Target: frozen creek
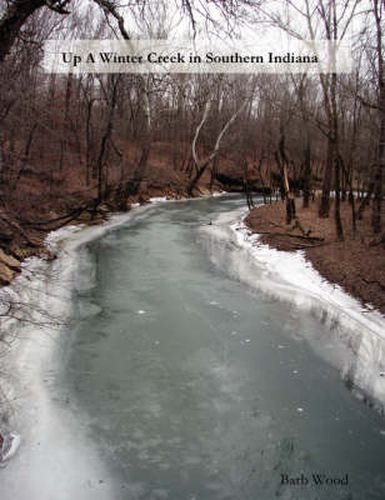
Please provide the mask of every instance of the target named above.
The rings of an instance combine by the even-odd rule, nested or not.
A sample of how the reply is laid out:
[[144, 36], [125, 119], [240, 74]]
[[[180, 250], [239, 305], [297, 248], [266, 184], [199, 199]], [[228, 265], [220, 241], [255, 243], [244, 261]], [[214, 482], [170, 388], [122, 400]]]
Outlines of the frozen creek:
[[[61, 247], [60, 258], [50, 264], [33, 259], [24, 273], [7, 292], [26, 306], [29, 321], [25, 325], [5, 324], [13, 345], [3, 362], [8, 374], [0, 387], [9, 400], [3, 404], [4, 427], [16, 428], [24, 440], [17, 455], [0, 472], [0, 500], [87, 500], [92, 499], [115, 500], [199, 500], [342, 499], [385, 498], [385, 421], [381, 414], [385, 400], [385, 319], [376, 313], [366, 312], [351, 298], [322, 280], [298, 253], [289, 255], [258, 246], [239, 223], [244, 205], [236, 196], [209, 199], [159, 204], [116, 218], [101, 228], [68, 228], [51, 237], [51, 244]], [[315, 473], [350, 479], [347, 485], [281, 485], [281, 475], [311, 477]]]

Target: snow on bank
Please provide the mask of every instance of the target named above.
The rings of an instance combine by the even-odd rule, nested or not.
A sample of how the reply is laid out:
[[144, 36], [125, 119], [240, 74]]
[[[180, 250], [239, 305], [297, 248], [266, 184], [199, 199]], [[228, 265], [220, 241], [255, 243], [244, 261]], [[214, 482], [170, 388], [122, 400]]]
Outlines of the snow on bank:
[[340, 288], [325, 280], [305, 257], [304, 251], [290, 252], [279, 251], [261, 243], [258, 235], [251, 232], [243, 221], [246, 215], [243, 209], [219, 216], [212, 227], [202, 229], [209, 237], [212, 247], [210, 251], [212, 260], [221, 267], [225, 267], [228, 273], [253, 288], [260, 290], [273, 298], [294, 304], [297, 308], [309, 311], [329, 327], [330, 338], [308, 339], [320, 353], [339, 368], [348, 385], [354, 388], [358, 396], [365, 397], [385, 410], [385, 317], [371, 308], [363, 308], [359, 302]]
[[[58, 258], [50, 263], [34, 256], [23, 263], [23, 271], [11, 285], [0, 290], [0, 302], [5, 303], [11, 301], [18, 316], [23, 318], [23, 323], [11, 318], [3, 319], [1, 324], [3, 337], [10, 346], [2, 360], [2, 375], [0, 382], [1, 418], [0, 429], [4, 431], [16, 430], [22, 437], [22, 444], [17, 455], [0, 472], [0, 496], [2, 500], [44, 500], [49, 499], [66, 500], [70, 498], [93, 499], [120, 498], [111, 473], [103, 462], [102, 453], [88, 438], [87, 417], [79, 412], [64, 389], [60, 387], [60, 377], [68, 341], [64, 339], [72, 332], [70, 323], [73, 293], [79, 282], [79, 265], [89, 242], [99, 238], [112, 229], [121, 225], [133, 218], [139, 219], [150, 205], [122, 214], [114, 215], [104, 224], [97, 226], [67, 226], [49, 234], [46, 240], [47, 246], [58, 254]], [[155, 199], [155, 203], [164, 199]]]
[[[66, 500], [70, 498], [93, 499], [120, 498], [122, 493], [114, 486], [113, 474], [102, 460], [102, 452], [88, 438], [88, 417], [80, 412], [60, 384], [61, 370], [68, 346], [68, 338], [71, 334], [71, 326], [68, 322], [71, 317], [73, 293], [82, 281], [84, 287], [84, 276], [78, 276], [86, 270], [87, 244], [134, 218], [138, 220], [155, 204], [167, 202], [166, 197], [151, 198], [151, 203], [126, 213], [112, 216], [106, 223], [96, 226], [66, 226], [49, 234], [46, 239], [46, 245], [59, 256], [52, 263], [34, 256], [23, 263], [23, 271], [10, 286], [0, 289], [0, 314], [5, 308], [1, 306], [11, 302], [16, 305], [13, 311], [26, 322], [21, 322], [5, 316], [1, 322], [2, 337], [10, 345], [2, 359], [2, 375], [0, 379], [0, 430], [4, 432], [17, 431], [22, 435], [22, 444], [17, 455], [0, 472], [0, 498], [6, 500], [43, 500], [47, 499]], [[92, 275], [85, 280], [92, 282]]]
[[[25, 264], [26, 270], [11, 286], [1, 292], [12, 294], [13, 298], [28, 305], [34, 323], [26, 323], [23, 327], [10, 321], [5, 325], [14, 339], [9, 355], [3, 361], [3, 371], [14, 372], [4, 389], [13, 401], [8, 430], [14, 429], [22, 434], [23, 442], [19, 452], [0, 473], [0, 498], [5, 500], [46, 499], [65, 500], [69, 498], [92, 499], [120, 499], [120, 492], [115, 491], [113, 476], [102, 459], [102, 453], [87, 437], [87, 417], [77, 412], [65, 394], [58, 390], [58, 374], [65, 349], [61, 334], [67, 332], [60, 323], [71, 317], [72, 292], [77, 285], [80, 261], [86, 244], [130, 220], [134, 215], [137, 220], [151, 204], [126, 214], [115, 216], [102, 226], [84, 227], [66, 227], [49, 235], [46, 243], [60, 254], [51, 264], [35, 257]], [[258, 238], [250, 234], [245, 226], [233, 221], [241, 216], [240, 211], [222, 215], [213, 225], [202, 226], [201, 230], [207, 232], [212, 248], [210, 254], [236, 278], [274, 297], [294, 302], [299, 308], [309, 309], [330, 325], [330, 329], [340, 340], [346, 350], [354, 351], [354, 356], [339, 357], [343, 374], [350, 377], [356, 385], [380, 401], [385, 402], [385, 377], [380, 376], [385, 370], [384, 333], [385, 320], [374, 311], [364, 315], [359, 304], [336, 287], [326, 283], [306, 261], [302, 253], [292, 254], [280, 252], [258, 244]]]
[[357, 327], [369, 329], [373, 335], [378, 335], [385, 342], [385, 316], [373, 310], [363, 308], [360, 302], [347, 293], [340, 286], [335, 285], [324, 279], [306, 258], [304, 251], [288, 252], [277, 250], [259, 242], [260, 237], [248, 229], [244, 222], [231, 225], [236, 235], [237, 243], [248, 249], [260, 266], [265, 268], [266, 274], [275, 275], [275, 280], [263, 282], [267, 292], [272, 292], [271, 285], [276, 289], [277, 281], [279, 281], [279, 292], [282, 297], [294, 302], [297, 306], [311, 309], [319, 304], [326, 306], [329, 313], [337, 312], [336, 319], [343, 322], [345, 326], [353, 328]]

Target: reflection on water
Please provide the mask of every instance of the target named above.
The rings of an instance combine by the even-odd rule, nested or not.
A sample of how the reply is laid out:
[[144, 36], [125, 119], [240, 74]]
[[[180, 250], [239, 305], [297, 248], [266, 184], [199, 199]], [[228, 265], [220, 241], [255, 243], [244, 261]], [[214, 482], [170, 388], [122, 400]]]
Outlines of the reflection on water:
[[[75, 324], [70, 355], [58, 387], [70, 398], [71, 407], [88, 427], [88, 435], [102, 451], [104, 459], [112, 468], [117, 498], [142, 499], [305, 499], [340, 499], [385, 498], [385, 423], [379, 415], [351, 394], [351, 389], [385, 383], [383, 379], [367, 369], [373, 362], [376, 368], [381, 365], [383, 344], [379, 337], [370, 344], [364, 332], [349, 332], [338, 321], [333, 324], [327, 311], [323, 322], [319, 316], [259, 290], [257, 284], [269, 279], [263, 268], [258, 268], [246, 252], [230, 241], [227, 226], [220, 216], [242, 206], [237, 198], [167, 204], [150, 210], [139, 221], [133, 221], [88, 246], [83, 252], [76, 298]], [[347, 485], [327, 486], [281, 484], [282, 475], [292, 478], [310, 477], [314, 473], [350, 478]], [[207, 214], [214, 220], [213, 226], [206, 226]], [[381, 385], [372, 394], [381, 394]]]

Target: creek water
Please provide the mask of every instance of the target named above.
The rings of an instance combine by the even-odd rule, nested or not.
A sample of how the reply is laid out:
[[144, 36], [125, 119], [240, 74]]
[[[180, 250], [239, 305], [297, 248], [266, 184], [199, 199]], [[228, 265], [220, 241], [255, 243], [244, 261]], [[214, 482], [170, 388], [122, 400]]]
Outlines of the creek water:
[[[68, 445], [83, 443], [79, 452], [87, 463], [87, 443], [92, 443], [92, 455], [103, 467], [89, 478], [90, 468], [84, 470], [69, 456], [44, 474], [44, 465], [50, 461], [48, 450], [39, 462], [41, 473], [31, 464], [39, 452], [37, 447], [28, 455], [28, 463], [22, 461], [23, 447], [8, 468], [0, 471], [0, 499], [33, 498], [24, 495], [32, 480], [36, 485], [36, 499], [67, 499], [55, 477], [61, 477], [70, 485], [75, 476], [82, 486], [73, 498], [79, 500], [91, 498], [120, 499], [220, 500], [321, 499], [385, 499], [385, 423], [381, 415], [355, 395], [351, 385], [340, 375], [344, 361], [355, 355], [345, 339], [342, 325], [333, 328], [315, 314], [245, 283], [233, 262], [241, 262], [243, 271], [255, 282], [268, 279], [230, 238], [221, 238], [218, 231], [230, 231], [228, 221], [237, 217], [244, 202], [235, 196], [155, 205], [79, 249], [79, 263], [73, 285], [71, 321], [59, 341], [61, 362], [51, 380], [47, 405], [56, 405], [55, 418], [70, 417], [76, 425], [64, 425], [52, 436], [51, 447], [60, 446], [58, 432]], [[334, 484], [314, 485], [313, 473], [334, 479]], [[18, 474], [23, 466], [26, 479], [19, 488]], [[36, 477], [28, 477], [29, 465]]]

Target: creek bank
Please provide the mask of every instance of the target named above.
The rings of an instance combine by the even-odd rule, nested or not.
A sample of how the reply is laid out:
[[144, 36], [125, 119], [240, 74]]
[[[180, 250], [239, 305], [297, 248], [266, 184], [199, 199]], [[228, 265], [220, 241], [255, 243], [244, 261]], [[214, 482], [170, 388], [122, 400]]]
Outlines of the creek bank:
[[[318, 204], [315, 200], [308, 209], [297, 207], [297, 218], [292, 225], [285, 225], [285, 205], [279, 202], [269, 205], [263, 205], [256, 208], [249, 213], [245, 219], [246, 226], [253, 232], [261, 236], [259, 241], [279, 250], [291, 252], [301, 250], [317, 271], [326, 279], [332, 283], [340, 286], [348, 293], [359, 300], [367, 309], [376, 308], [383, 314], [385, 313], [385, 247], [376, 241], [371, 230], [369, 212], [364, 213], [363, 219], [357, 222], [357, 231], [353, 231], [351, 225], [350, 205], [343, 204], [342, 211], [342, 218], [345, 231], [345, 241], [339, 241], [336, 237], [333, 217], [326, 219], [318, 217]], [[333, 214], [333, 206], [329, 212]]]
[[[293, 470], [300, 470], [307, 450], [315, 449], [323, 461], [309, 464], [310, 471], [324, 471], [323, 463], [330, 465], [330, 443], [339, 443], [332, 450], [338, 462], [331, 468], [336, 471], [347, 455], [357, 457], [350, 477], [365, 466], [374, 476], [384, 463], [379, 435], [383, 422], [348, 395], [335, 370], [314, 357], [306, 341], [299, 350], [297, 334], [331, 340], [337, 334], [311, 316], [291, 307], [250, 291], [239, 282], [246, 276], [255, 286], [275, 284], [238, 245], [232, 244], [235, 234], [230, 226], [245, 211], [245, 203], [238, 197], [225, 196], [220, 200], [211, 199], [139, 207], [128, 214], [112, 216], [106, 225], [66, 227], [50, 235], [49, 242], [62, 248], [57, 259], [48, 265], [36, 257], [27, 263], [42, 265], [48, 309], [70, 324], [56, 335], [49, 326], [46, 330], [29, 325], [17, 335], [18, 341], [10, 358], [19, 359], [20, 347], [25, 353], [15, 376], [16, 388], [24, 388], [12, 424], [23, 436], [23, 447], [1, 476], [3, 498], [53, 498], [155, 498], [162, 484], [169, 485], [169, 496], [212, 497], [212, 471], [205, 466], [207, 456], [221, 473], [218, 480], [223, 486], [216, 498], [236, 497], [239, 490], [239, 474], [230, 485], [236, 457], [247, 456], [235, 464], [244, 471], [247, 497], [263, 498], [275, 496], [277, 476], [272, 467], [287, 455], [287, 438], [304, 436], [294, 442], [297, 465]], [[273, 471], [263, 479], [272, 486], [267, 494], [258, 477], [250, 484], [250, 456], [259, 457], [254, 469]], [[41, 279], [21, 288], [32, 300], [41, 299], [34, 291]], [[357, 448], [357, 434], [366, 440], [365, 456]], [[180, 465], [189, 474], [190, 482], [174, 474]], [[217, 430], [229, 437], [218, 450]], [[326, 426], [327, 443], [322, 436], [315, 445], [313, 438]], [[212, 263], [212, 257], [225, 272], [217, 272]], [[214, 223], [202, 224], [209, 212]], [[283, 267], [287, 257], [280, 252]], [[103, 237], [94, 245], [87, 242]]]
[[[124, 196], [124, 193], [116, 192], [111, 193], [107, 200], [96, 206], [92, 203], [84, 202], [71, 211], [50, 210], [44, 220], [35, 214], [33, 219], [24, 224], [12, 217], [4, 210], [0, 212], [0, 286], [9, 285], [16, 276], [21, 272], [23, 260], [33, 256], [39, 256], [50, 261], [56, 257], [55, 253], [46, 246], [45, 241], [48, 234], [64, 226], [81, 224], [92, 225], [97, 225], [106, 221], [111, 214], [129, 212], [134, 206], [150, 203], [152, 198], [164, 197], [168, 200], [175, 200], [188, 198], [187, 191], [164, 186], [158, 188], [150, 186], [133, 196]], [[198, 197], [221, 191], [220, 187], [216, 186], [211, 190], [204, 186], [198, 186], [193, 194]]]

